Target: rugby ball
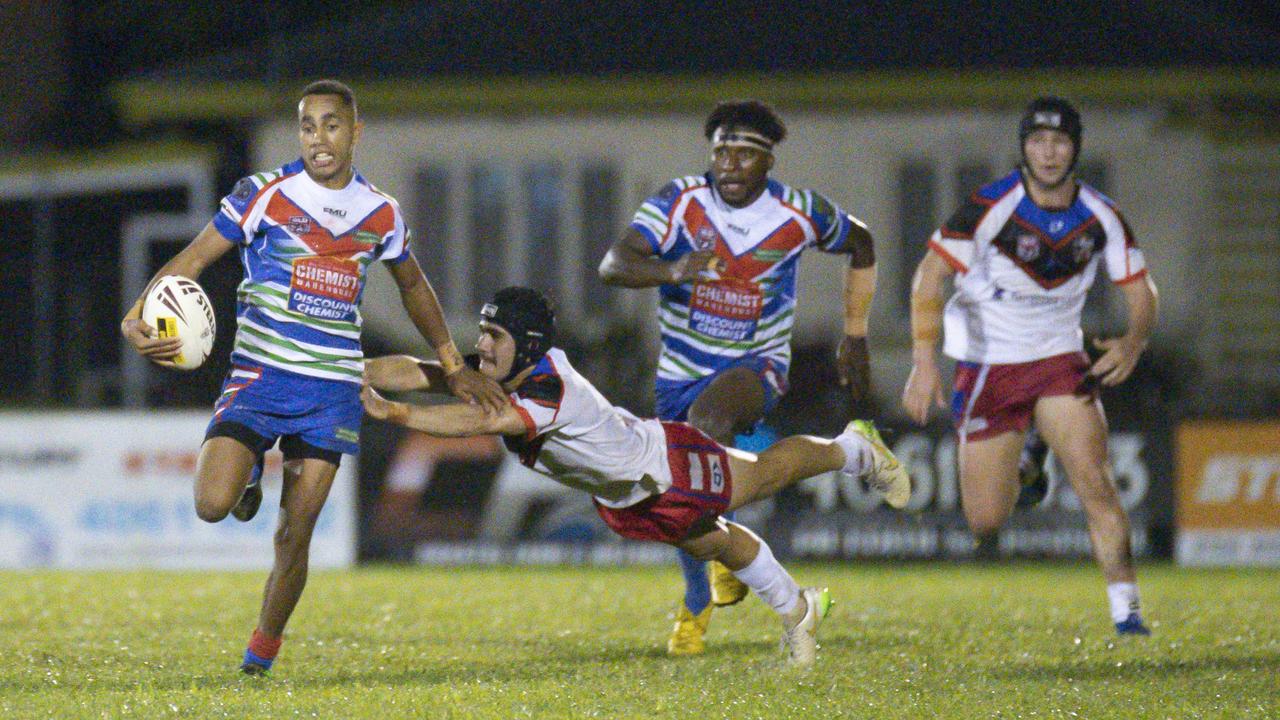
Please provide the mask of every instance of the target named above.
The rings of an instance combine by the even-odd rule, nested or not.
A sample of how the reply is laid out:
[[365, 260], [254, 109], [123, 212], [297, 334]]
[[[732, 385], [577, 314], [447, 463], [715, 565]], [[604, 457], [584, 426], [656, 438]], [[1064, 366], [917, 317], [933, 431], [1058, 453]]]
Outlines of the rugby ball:
[[212, 304], [205, 292], [196, 282], [186, 277], [175, 275], [166, 275], [159, 279], [148, 292], [142, 308], [142, 320], [154, 329], [158, 338], [179, 337], [182, 341], [180, 354], [171, 361], [157, 361], [161, 365], [183, 370], [193, 370], [201, 366], [212, 350], [216, 333], [216, 321]]

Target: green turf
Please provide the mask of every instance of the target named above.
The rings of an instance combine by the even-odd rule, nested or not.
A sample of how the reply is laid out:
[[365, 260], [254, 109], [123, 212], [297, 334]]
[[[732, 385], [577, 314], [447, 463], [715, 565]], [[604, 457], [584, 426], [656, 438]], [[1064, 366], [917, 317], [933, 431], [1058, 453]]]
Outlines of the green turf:
[[1120, 641], [1110, 628], [1100, 578], [1090, 565], [850, 564], [796, 566], [800, 582], [829, 584], [838, 603], [820, 633], [819, 667], [808, 674], [787, 671], [779, 662], [776, 619], [754, 598], [714, 615], [705, 656], [670, 660], [662, 652], [678, 580], [672, 568], [379, 568], [313, 575], [272, 676], [265, 679], [242, 678], [234, 671], [255, 617], [263, 574], [0, 572], [0, 718], [401, 718], [838, 718], [1274, 718], [1280, 716], [1280, 570], [1191, 571], [1169, 566], [1144, 566], [1141, 580], [1154, 638]]

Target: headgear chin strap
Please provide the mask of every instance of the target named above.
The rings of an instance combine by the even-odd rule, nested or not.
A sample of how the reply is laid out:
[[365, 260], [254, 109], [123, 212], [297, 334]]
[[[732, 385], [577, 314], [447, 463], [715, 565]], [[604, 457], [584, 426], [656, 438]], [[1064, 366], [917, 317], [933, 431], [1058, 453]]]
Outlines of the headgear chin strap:
[[722, 147], [748, 147], [771, 153], [774, 143], [766, 137], [749, 129], [733, 129], [722, 126], [716, 129], [712, 137], [712, 144], [713, 150]]
[[512, 286], [498, 291], [491, 300], [482, 307], [481, 316], [485, 321], [501, 327], [511, 335], [515, 344], [515, 353], [510, 371], [499, 383], [505, 383], [527, 368], [539, 362], [553, 343], [555, 334], [555, 318], [549, 302], [541, 293], [530, 288]]

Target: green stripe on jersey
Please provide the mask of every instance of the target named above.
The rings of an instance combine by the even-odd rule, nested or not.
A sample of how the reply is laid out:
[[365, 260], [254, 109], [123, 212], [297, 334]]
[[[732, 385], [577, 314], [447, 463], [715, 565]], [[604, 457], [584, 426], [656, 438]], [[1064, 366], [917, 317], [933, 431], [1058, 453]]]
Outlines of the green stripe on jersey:
[[[318, 362], [307, 362], [289, 359], [275, 354], [266, 349], [252, 344], [246, 341], [243, 336], [238, 335], [235, 344], [235, 350], [251, 357], [256, 356], [273, 360], [284, 365], [301, 369], [310, 368], [327, 371], [336, 374], [358, 378], [362, 376], [362, 369], [358, 367], [354, 368], [332, 363]], [[359, 364], [354, 359], [352, 363]]]
[[692, 377], [701, 377], [707, 374], [706, 371], [695, 368], [690, 366], [684, 362], [677, 356], [670, 353], [664, 353], [659, 360], [666, 360]]
[[320, 352], [301, 346], [287, 338], [274, 336], [249, 326], [241, 322], [238, 326], [239, 331], [247, 333], [263, 341], [282, 348], [305, 354], [317, 360], [339, 362], [349, 360], [359, 360], [364, 356], [358, 350], [346, 355]]
[[637, 212], [638, 215], [644, 215], [649, 217], [655, 222], [659, 223], [665, 226], [668, 222], [666, 217], [660, 214], [646, 203], [642, 205]]

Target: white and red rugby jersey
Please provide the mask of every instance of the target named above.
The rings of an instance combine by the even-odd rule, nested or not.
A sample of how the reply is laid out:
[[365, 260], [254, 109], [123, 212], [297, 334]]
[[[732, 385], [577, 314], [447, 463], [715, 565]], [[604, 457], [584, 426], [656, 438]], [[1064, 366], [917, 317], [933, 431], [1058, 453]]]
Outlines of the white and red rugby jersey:
[[1025, 192], [1019, 169], [979, 189], [931, 238], [928, 246], [957, 271], [954, 293], [946, 305], [944, 319], [944, 353], [958, 360], [991, 364], [1021, 363], [1084, 349], [1080, 321], [1084, 301], [1101, 263], [1112, 281], [1118, 284], [1134, 281], [1146, 274], [1146, 264], [1128, 226], [1110, 199], [1086, 184], [1079, 183], [1075, 200], [1066, 209], [1047, 209], [1037, 206]]
[[603, 505], [616, 508], [626, 507], [666, 491], [672, 484], [664, 429], [658, 420], [638, 418], [626, 410], [613, 405], [587, 380], [574, 369], [562, 351], [554, 347], [538, 362], [532, 374], [508, 397], [526, 422], [527, 432], [523, 437], [505, 436], [504, 441], [508, 449], [517, 454], [523, 464], [565, 485], [591, 493]]

